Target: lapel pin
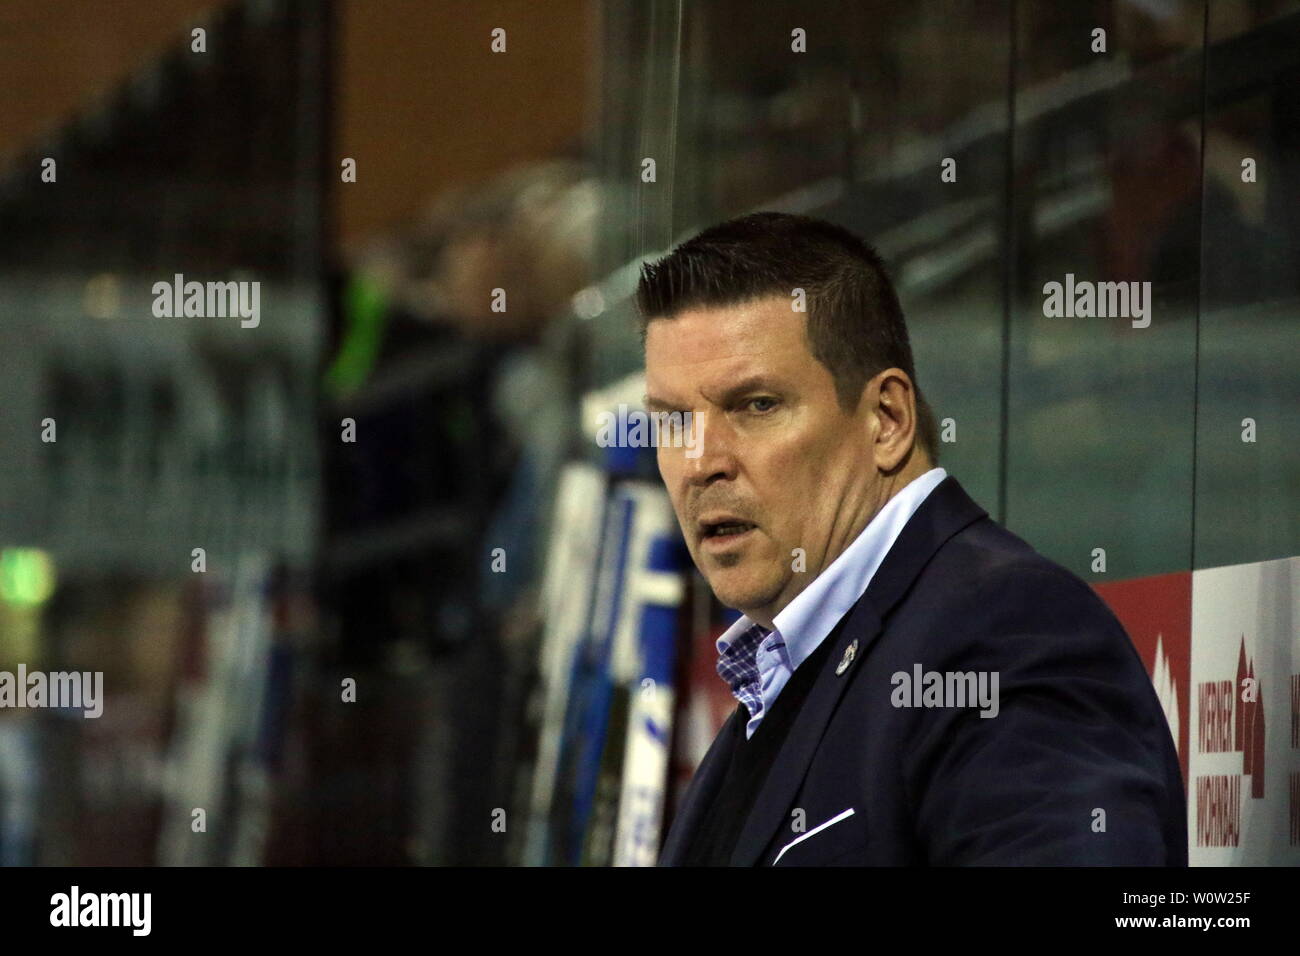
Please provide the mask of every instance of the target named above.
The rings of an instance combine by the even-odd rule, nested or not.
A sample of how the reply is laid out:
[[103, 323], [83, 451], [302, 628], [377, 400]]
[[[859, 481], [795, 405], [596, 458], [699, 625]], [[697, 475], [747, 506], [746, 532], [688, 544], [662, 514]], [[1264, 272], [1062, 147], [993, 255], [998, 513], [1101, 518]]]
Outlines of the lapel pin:
[[855, 659], [858, 644], [858, 640], [854, 639], [845, 650], [842, 658], [836, 668], [836, 676], [841, 676], [849, 667]]

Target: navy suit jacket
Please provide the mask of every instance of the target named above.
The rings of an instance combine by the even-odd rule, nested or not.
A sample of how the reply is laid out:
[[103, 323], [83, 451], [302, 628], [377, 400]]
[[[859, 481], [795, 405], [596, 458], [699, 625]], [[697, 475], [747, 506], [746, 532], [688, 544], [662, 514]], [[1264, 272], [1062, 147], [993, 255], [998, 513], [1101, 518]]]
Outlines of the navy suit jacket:
[[[991, 520], [951, 476], [934, 489], [907, 523], [861, 598], [825, 640], [835, 642], [744, 822], [730, 865], [850, 865], [1188, 865], [1185, 787], [1171, 732], [1144, 666], [1121, 624], [1087, 584]], [[895, 673], [913, 674], [918, 663], [924, 672], [998, 672], [999, 709], [996, 717], [980, 717], [980, 707], [895, 707]], [[702, 761], [672, 823], [659, 865], [678, 865], [725, 773], [742, 708], [735, 711]]]

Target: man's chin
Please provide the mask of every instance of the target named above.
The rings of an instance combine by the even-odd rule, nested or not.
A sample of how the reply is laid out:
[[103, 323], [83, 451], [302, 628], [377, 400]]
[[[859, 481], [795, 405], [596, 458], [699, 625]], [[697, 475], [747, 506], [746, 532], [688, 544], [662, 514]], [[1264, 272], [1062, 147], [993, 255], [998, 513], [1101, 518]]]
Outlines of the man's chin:
[[728, 581], [725, 576], [708, 581], [717, 600], [724, 606], [747, 614], [752, 610], [766, 607], [774, 600], [779, 589], [770, 585], [761, 586], [755, 582]]

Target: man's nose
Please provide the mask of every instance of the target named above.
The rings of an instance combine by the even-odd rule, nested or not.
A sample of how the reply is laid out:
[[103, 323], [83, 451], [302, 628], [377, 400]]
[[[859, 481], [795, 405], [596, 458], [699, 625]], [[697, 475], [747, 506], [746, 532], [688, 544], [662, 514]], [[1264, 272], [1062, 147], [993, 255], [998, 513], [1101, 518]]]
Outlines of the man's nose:
[[686, 458], [687, 478], [693, 484], [705, 486], [719, 480], [732, 480], [736, 477], [738, 465], [734, 434], [727, 428], [725, 423], [711, 419], [708, 427], [701, 436], [698, 455]]

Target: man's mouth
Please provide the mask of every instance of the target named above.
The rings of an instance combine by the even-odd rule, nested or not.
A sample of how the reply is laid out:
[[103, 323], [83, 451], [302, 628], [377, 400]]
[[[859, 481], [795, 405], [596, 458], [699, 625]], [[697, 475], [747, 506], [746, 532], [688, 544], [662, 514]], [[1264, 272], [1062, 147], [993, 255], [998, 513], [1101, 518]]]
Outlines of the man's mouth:
[[742, 533], [755, 527], [753, 524], [742, 522], [734, 523], [722, 524], [710, 526], [706, 531], [705, 537], [723, 537], [730, 536]]
[[725, 515], [714, 518], [702, 519], [699, 524], [701, 543], [711, 550], [730, 546], [739, 542], [750, 532], [756, 529], [756, 524], [733, 516]]

